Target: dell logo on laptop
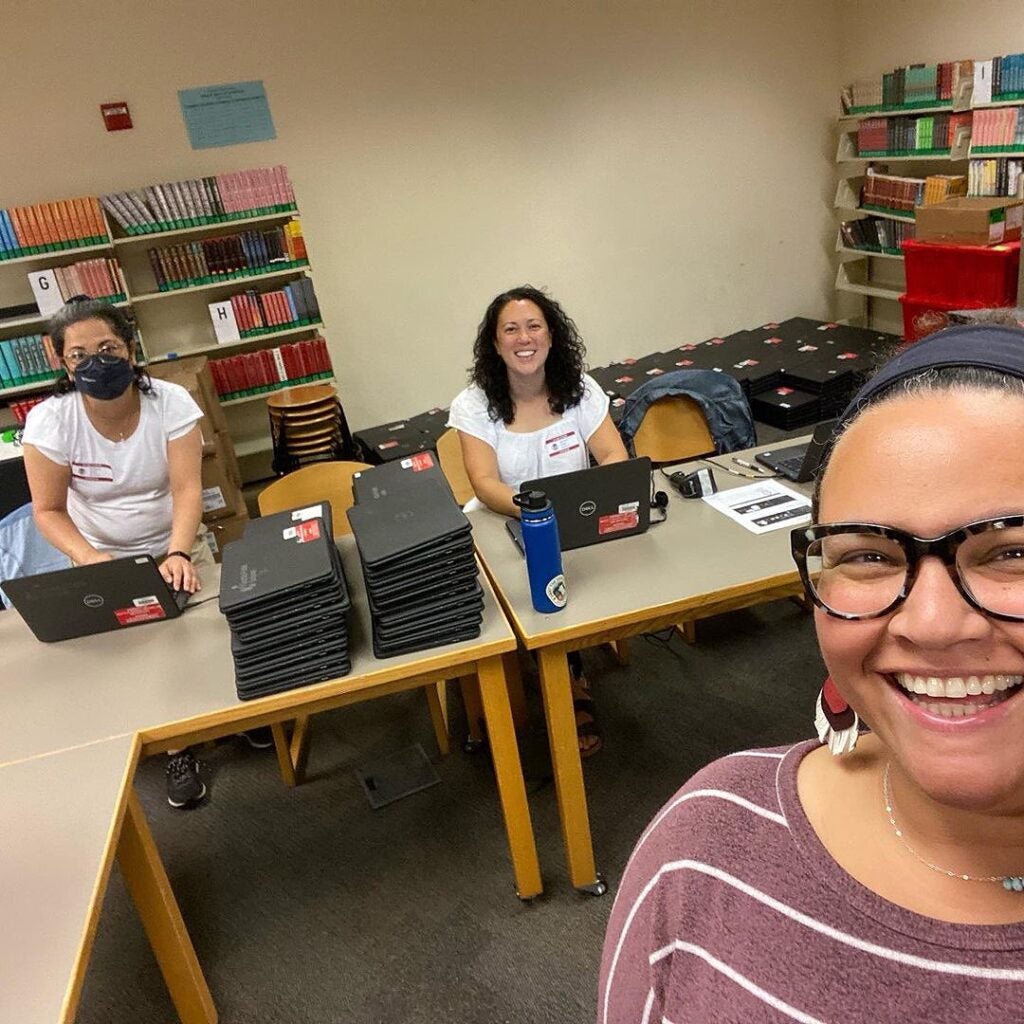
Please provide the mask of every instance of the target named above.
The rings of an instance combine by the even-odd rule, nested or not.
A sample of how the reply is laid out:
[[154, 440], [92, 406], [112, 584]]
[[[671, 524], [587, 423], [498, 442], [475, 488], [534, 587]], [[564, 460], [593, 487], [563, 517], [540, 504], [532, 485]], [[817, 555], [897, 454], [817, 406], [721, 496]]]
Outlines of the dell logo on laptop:
[[83, 602], [87, 607], [96, 608], [103, 606], [104, 602], [104, 598], [98, 594], [88, 594], [83, 597]]
[[579, 513], [583, 516], [591, 516], [596, 512], [597, 506], [593, 500], [586, 500], [579, 507]]

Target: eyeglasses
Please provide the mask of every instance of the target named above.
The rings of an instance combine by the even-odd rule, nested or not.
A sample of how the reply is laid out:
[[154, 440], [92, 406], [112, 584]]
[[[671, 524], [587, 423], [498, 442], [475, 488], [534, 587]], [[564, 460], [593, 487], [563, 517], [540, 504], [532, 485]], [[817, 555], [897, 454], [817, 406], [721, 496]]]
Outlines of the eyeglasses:
[[95, 353], [89, 352], [79, 348], [72, 349], [64, 353], [64, 360], [73, 368], [86, 359], [94, 355], [113, 356], [123, 356], [127, 351], [127, 347], [122, 341], [108, 341], [100, 344]]
[[870, 619], [888, 614], [906, 599], [917, 577], [922, 557], [937, 556], [950, 571], [956, 587], [969, 606], [996, 619], [1024, 622], [1024, 514], [974, 522], [934, 538], [922, 538], [890, 527], [859, 523], [839, 523], [796, 529], [791, 534], [791, 550], [805, 588], [813, 602], [833, 617], [851, 620]]

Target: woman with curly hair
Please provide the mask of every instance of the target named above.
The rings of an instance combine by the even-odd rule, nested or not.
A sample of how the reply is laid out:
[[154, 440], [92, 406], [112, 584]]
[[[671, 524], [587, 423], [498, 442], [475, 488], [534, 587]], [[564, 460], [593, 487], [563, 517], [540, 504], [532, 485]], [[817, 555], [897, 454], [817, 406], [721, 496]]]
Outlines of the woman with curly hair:
[[[592, 455], [599, 465], [628, 459], [627, 451], [609, 415], [609, 400], [597, 383], [584, 372], [585, 348], [575, 325], [556, 301], [528, 284], [500, 294], [488, 306], [475, 341], [471, 384], [452, 401], [448, 425], [458, 430], [466, 470], [478, 499], [492, 510], [512, 517], [519, 514], [511, 499], [524, 481], [586, 468]], [[578, 655], [571, 660], [581, 754], [595, 753], [600, 745], [587, 684]]]

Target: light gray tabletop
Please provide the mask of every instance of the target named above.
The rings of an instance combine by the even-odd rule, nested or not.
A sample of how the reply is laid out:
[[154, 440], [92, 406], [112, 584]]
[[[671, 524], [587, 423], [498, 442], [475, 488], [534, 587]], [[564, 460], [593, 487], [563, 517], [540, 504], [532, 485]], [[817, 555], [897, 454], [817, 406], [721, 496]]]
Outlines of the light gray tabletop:
[[349, 619], [352, 672], [341, 680], [301, 687], [284, 694], [241, 703], [236, 696], [227, 622], [218, 610], [219, 566], [198, 597], [201, 602], [176, 619], [50, 644], [39, 643], [14, 611], [0, 613], [0, 649], [3, 653], [3, 671], [0, 680], [0, 765], [106, 738], [125, 736], [170, 723], [188, 723], [194, 729], [211, 716], [230, 725], [285, 703], [298, 705], [328, 691], [364, 689], [387, 679], [435, 671], [443, 679], [446, 666], [515, 649], [515, 638], [483, 573], [484, 615], [480, 638], [387, 659], [377, 659], [372, 655], [368, 609], [354, 540], [346, 536], [338, 542], [354, 606]]
[[83, 941], [96, 922], [116, 842], [114, 830], [134, 765], [134, 738], [122, 737], [0, 768], [0, 1020], [28, 1024], [55, 1024], [68, 1001], [76, 1002], [90, 943]]
[[[500, 593], [520, 638], [529, 649], [579, 638], [606, 628], [703, 605], [746, 593], [752, 594], [796, 580], [797, 574], [790, 553], [789, 528], [756, 536], [700, 499], [684, 499], [657, 470], [655, 487], [669, 494], [668, 519], [644, 533], [563, 553], [563, 564], [568, 590], [568, 606], [554, 614], [537, 613], [531, 605], [525, 559], [505, 530], [505, 517], [486, 510], [470, 513], [476, 547]], [[732, 475], [720, 468], [714, 474], [720, 491], [757, 482]], [[708, 464], [702, 461], [669, 467], [669, 471], [697, 469]], [[735, 454], [749, 459], [755, 452], [783, 447], [778, 443]], [[749, 473], [731, 462], [731, 455], [715, 456], [715, 462]], [[807, 495], [811, 486], [778, 481]]]

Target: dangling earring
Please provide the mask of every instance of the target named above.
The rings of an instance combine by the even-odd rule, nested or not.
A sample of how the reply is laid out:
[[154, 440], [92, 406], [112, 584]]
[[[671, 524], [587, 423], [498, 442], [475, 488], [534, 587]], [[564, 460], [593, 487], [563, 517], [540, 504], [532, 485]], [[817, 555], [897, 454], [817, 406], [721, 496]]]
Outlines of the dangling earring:
[[860, 721], [858, 715], [846, 702], [837, 689], [832, 679], [827, 677], [816, 702], [815, 723], [818, 737], [823, 744], [827, 744], [833, 756], [839, 756], [853, 750], [857, 744]]

